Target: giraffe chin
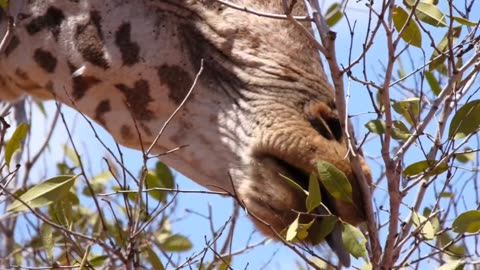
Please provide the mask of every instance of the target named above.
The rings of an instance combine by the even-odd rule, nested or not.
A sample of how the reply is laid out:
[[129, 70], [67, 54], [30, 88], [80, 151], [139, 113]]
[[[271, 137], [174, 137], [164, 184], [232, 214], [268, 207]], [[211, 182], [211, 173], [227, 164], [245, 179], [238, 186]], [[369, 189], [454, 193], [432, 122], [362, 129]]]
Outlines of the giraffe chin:
[[[258, 229], [267, 236], [277, 238], [297, 217], [299, 213], [306, 213], [306, 209], [305, 205], [306, 195], [302, 189], [308, 190], [309, 172], [305, 172], [291, 164], [283, 160], [272, 155], [264, 154], [266, 155], [257, 155], [251, 165], [250, 172], [250, 180], [247, 186], [242, 186], [239, 190], [239, 197], [244, 203], [247, 211]], [[307, 223], [315, 218], [307, 214], [302, 214], [300, 219], [302, 223]], [[295, 186], [292, 181], [296, 183], [300, 188]], [[307, 238], [306, 242], [310, 242]]]

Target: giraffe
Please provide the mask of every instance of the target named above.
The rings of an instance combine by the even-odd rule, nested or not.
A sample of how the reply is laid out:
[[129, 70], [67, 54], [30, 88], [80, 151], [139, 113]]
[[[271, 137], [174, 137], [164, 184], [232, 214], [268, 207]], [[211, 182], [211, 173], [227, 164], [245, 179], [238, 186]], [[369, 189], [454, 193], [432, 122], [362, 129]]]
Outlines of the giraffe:
[[[324, 204], [345, 221], [357, 225], [365, 219], [359, 183], [346, 156], [347, 147], [335, 107], [332, 87], [329, 83], [317, 51], [303, 32], [289, 21], [269, 18], [234, 9], [213, 0], [113, 0], [17, 0], [16, 27], [0, 59], [0, 100], [13, 100], [24, 95], [45, 100], [54, 99], [71, 106], [93, 119], [110, 133], [116, 141], [125, 146], [138, 149], [149, 146], [164, 123], [193, 87], [193, 92], [155, 145], [154, 151], [161, 153], [184, 144], [189, 146], [164, 157], [164, 162], [205, 187], [235, 193], [244, 204], [258, 228], [269, 237], [287, 227], [296, 217], [296, 211], [305, 211], [305, 194], [292, 187], [281, 175], [286, 175], [306, 189], [308, 177], [318, 160], [330, 162], [346, 174], [353, 187], [353, 204], [334, 199], [325, 192]], [[282, 1], [260, 0], [231, 1], [264, 12], [283, 14]], [[339, 243], [338, 231], [326, 239], [344, 265], [350, 265], [349, 256]], [[7, 18], [2, 10], [0, 28], [1, 34], [7, 30]], [[305, 7], [299, 2], [293, 8], [293, 14], [306, 14]], [[367, 179], [371, 178], [369, 168], [365, 165], [364, 172]], [[198, 74], [198, 83], [193, 83]]]

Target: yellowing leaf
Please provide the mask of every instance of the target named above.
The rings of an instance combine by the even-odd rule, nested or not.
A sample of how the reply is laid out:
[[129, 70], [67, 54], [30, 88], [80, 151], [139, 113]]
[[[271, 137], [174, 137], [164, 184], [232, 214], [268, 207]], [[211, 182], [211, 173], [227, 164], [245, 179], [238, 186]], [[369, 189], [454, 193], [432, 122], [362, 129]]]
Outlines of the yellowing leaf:
[[326, 189], [334, 198], [343, 200], [347, 202], [352, 203], [352, 187], [349, 181], [343, 172], [337, 169], [336, 167], [329, 163], [324, 161], [317, 161], [317, 171], [320, 179], [323, 185]]
[[398, 113], [402, 115], [407, 122], [412, 125], [416, 125], [418, 119], [420, 108], [420, 99], [416, 97], [411, 97], [413, 98], [408, 98], [401, 101], [394, 102], [392, 106], [394, 110]]
[[146, 256], [147, 260], [150, 264], [152, 268], [153, 269], [160, 270], [164, 270], [165, 268], [163, 264], [155, 251], [153, 251], [153, 250], [149, 244], [147, 244], [146, 247]]
[[381, 119], [374, 119], [376, 120], [372, 120], [365, 124], [365, 127], [371, 132], [377, 134], [381, 134], [385, 133], [386, 126], [384, 121]]
[[178, 234], [174, 234], [166, 238], [161, 244], [165, 251], [172, 251], [176, 252], [187, 251], [191, 249], [192, 245], [191, 241], [187, 238], [183, 236]]
[[460, 162], [462, 163], [466, 163], [475, 159], [476, 153], [473, 149], [469, 147], [465, 147], [462, 153], [459, 153], [455, 154], [455, 158]]
[[417, 162], [416, 162], [408, 166], [407, 167], [403, 172], [404, 177], [410, 177], [423, 173], [433, 166], [437, 166], [434, 170], [429, 172], [427, 176], [438, 175], [444, 172], [448, 169], [448, 165], [444, 162], [439, 165], [438, 166], [438, 161], [434, 160], [425, 160]]
[[26, 137], [29, 127], [26, 123], [22, 123], [18, 125], [18, 126], [5, 146], [5, 160], [7, 165], [10, 166], [11, 159], [13, 155], [17, 150], [21, 150], [22, 142]]
[[463, 260], [456, 260], [445, 263], [440, 267], [436, 269], [438, 270], [456, 270], [458, 267], [463, 265], [464, 264]]
[[420, 215], [419, 213], [413, 212], [412, 219], [413, 224], [418, 228], [421, 224], [422, 226], [420, 230], [421, 234], [424, 238], [428, 240], [433, 240], [434, 236], [435, 233], [431, 222], [427, 220], [425, 216]]
[[452, 225], [453, 229], [454, 232], [461, 233], [475, 233], [480, 232], [480, 211], [478, 210], [472, 210], [463, 213], [458, 216], [454, 221]]
[[28, 210], [28, 208], [24, 203], [30, 206], [32, 208], [36, 208], [48, 205], [61, 199], [68, 194], [70, 189], [73, 185], [77, 177], [77, 176], [66, 175], [64, 176], [59, 176], [49, 179], [34, 186], [27, 191], [18, 198], [22, 201], [15, 200], [7, 209], [8, 212], [16, 212], [21, 211]]
[[455, 44], [461, 32], [462, 28], [463, 27], [455, 27], [451, 30], [447, 31], [447, 32], [443, 38], [438, 44], [436, 47], [436, 50], [434, 50], [430, 59], [431, 61], [429, 65], [429, 70], [431, 71], [438, 68], [441, 68], [443, 63], [444, 62], [446, 58], [444, 54], [442, 54], [448, 50], [448, 44], [449, 38], [452, 39], [452, 43]]
[[457, 22], [463, 25], [468, 26], [477, 26], [477, 22], [473, 22], [466, 19], [462, 17], [453, 16], [452, 18]]
[[287, 230], [285, 240], [290, 242], [294, 240], [297, 234], [297, 231], [299, 223], [299, 219], [300, 215], [298, 215], [296, 219], [290, 224]]
[[343, 224], [342, 235], [342, 241], [347, 251], [357, 259], [361, 257], [366, 261], [368, 261], [367, 256], [367, 252], [366, 245], [367, 241], [365, 237], [359, 229], [350, 224], [346, 223], [341, 223]]
[[445, 16], [438, 7], [435, 6], [435, 5], [423, 2], [419, 2], [415, 10], [415, 12], [417, 16], [420, 20], [429, 24], [436, 27], [446, 27], [447, 25], [445, 21]]
[[41, 227], [40, 228], [41, 238], [43, 246], [47, 255], [48, 260], [52, 261], [53, 259], [53, 246], [54, 248], [53, 236], [51, 228], [52, 227], [48, 224], [42, 223]]
[[405, 27], [405, 28], [401, 34], [401, 38], [406, 42], [412, 45], [421, 48], [422, 38], [421, 33], [419, 28], [415, 21], [412, 18], [408, 21], [409, 14], [402, 8], [396, 5], [393, 10], [393, 20], [394, 26], [398, 33]]
[[330, 27], [334, 26], [343, 16], [343, 14], [341, 10], [341, 6], [337, 3], [333, 3], [327, 10], [325, 17], [327, 24]]
[[464, 138], [470, 134], [479, 130], [480, 126], [480, 100], [474, 100], [467, 103], [460, 108], [455, 114], [450, 124], [449, 131], [449, 138], [458, 139]]

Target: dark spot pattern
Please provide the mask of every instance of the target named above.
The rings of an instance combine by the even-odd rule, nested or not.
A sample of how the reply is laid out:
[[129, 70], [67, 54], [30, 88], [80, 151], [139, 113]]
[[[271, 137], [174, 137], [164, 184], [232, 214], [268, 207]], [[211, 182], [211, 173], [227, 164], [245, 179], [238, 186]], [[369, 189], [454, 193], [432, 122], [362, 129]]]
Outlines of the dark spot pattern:
[[109, 63], [105, 57], [104, 52], [103, 36], [100, 25], [101, 18], [97, 10], [90, 13], [90, 20], [84, 25], [79, 25], [76, 30], [74, 39], [75, 43], [77, 49], [85, 60], [90, 63], [101, 68], [105, 69], [109, 69]]
[[121, 54], [123, 65], [131, 66], [139, 62], [139, 58], [140, 48], [137, 43], [131, 41], [131, 23], [123, 23], [118, 29], [115, 34], [115, 43], [119, 49]]
[[42, 69], [48, 73], [53, 73], [55, 70], [57, 63], [57, 59], [48, 51], [39, 48], [35, 50], [33, 57], [34, 60]]
[[187, 94], [193, 83], [193, 81], [188, 72], [178, 66], [171, 66], [165, 64], [158, 68], [157, 72], [160, 82], [161, 83], [168, 86], [169, 90], [169, 94], [168, 95], [171, 100], [175, 102], [178, 106], [183, 100]]
[[57, 41], [60, 31], [60, 27], [62, 22], [64, 21], [65, 17], [64, 13], [59, 9], [55, 7], [49, 7], [45, 15], [35, 18], [26, 25], [26, 29], [29, 34], [33, 35], [45, 29], [50, 30]]
[[[101, 81], [101, 80], [94, 76], [88, 76], [80, 75], [72, 78], [72, 95], [74, 99], [74, 100], [78, 100], [84, 97], [84, 96], [89, 89], [94, 86], [102, 82]], [[72, 63], [68, 62], [67, 63], [71, 73], [74, 73], [78, 68], [73, 65]]]
[[18, 36], [14, 35], [13, 35], [10, 41], [5, 49], [5, 54], [7, 57], [17, 48], [20, 43]]
[[72, 79], [73, 86], [72, 84], [73, 92], [72, 97], [76, 100], [78, 100], [82, 98], [90, 88], [100, 83], [102, 81], [96, 77], [92, 76], [77, 76]]
[[107, 99], [105, 99], [100, 102], [96, 108], [95, 112], [95, 116], [94, 119], [95, 119], [101, 124], [104, 126], [106, 126], [106, 122], [104, 118], [104, 114], [110, 111], [111, 109], [110, 101]]
[[125, 125], [122, 125], [120, 129], [120, 133], [122, 138], [127, 141], [131, 140], [134, 136], [129, 126]]
[[129, 106], [133, 115], [136, 120], [151, 120], [153, 117], [153, 112], [148, 109], [148, 104], [153, 100], [150, 95], [150, 90], [148, 82], [145, 80], [139, 80], [135, 82], [133, 87], [131, 88], [124, 84], [116, 84], [115, 87], [122, 92], [125, 97], [125, 99]]

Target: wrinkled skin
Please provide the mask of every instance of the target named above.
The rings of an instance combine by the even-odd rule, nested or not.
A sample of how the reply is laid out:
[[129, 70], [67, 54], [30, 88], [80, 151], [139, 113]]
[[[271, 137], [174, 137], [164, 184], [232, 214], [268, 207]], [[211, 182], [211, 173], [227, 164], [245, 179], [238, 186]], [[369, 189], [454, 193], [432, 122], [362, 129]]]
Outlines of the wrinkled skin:
[[[106, 128], [119, 143], [137, 149], [150, 144], [162, 125], [187, 94], [199, 70], [203, 68], [192, 94], [161, 137], [155, 148], [157, 153], [183, 145], [190, 146], [166, 156], [165, 162], [198, 183], [209, 188], [229, 191], [238, 195], [260, 230], [272, 237], [286, 228], [297, 216], [294, 210], [305, 212], [305, 194], [290, 186], [280, 174], [292, 178], [304, 188], [308, 187], [308, 177], [318, 160], [328, 161], [346, 174], [353, 187], [353, 204], [333, 200], [325, 191], [323, 200], [330, 210], [347, 222], [357, 225], [365, 219], [359, 183], [346, 156], [347, 150], [335, 107], [332, 88], [327, 79], [317, 51], [303, 33], [289, 21], [265, 18], [229, 8], [211, 0], [195, 1], [179, 0], [173, 1], [110, 1], [98, 0], [68, 1], [52, 0], [47, 2], [38, 0], [18, 7], [21, 14], [11, 42], [0, 59], [0, 99], [12, 100], [25, 94], [44, 99], [56, 99], [81, 111]], [[253, 9], [273, 13], [283, 13], [281, 1], [245, 0], [239, 3]], [[292, 13], [305, 14], [304, 7], [297, 3]], [[338, 229], [336, 239], [327, 239], [334, 249], [338, 249]], [[336, 250], [344, 264], [349, 265], [345, 254]], [[368, 167], [363, 161], [366, 180], [371, 179]], [[2, 16], [0, 30], [6, 31], [6, 18]]]

